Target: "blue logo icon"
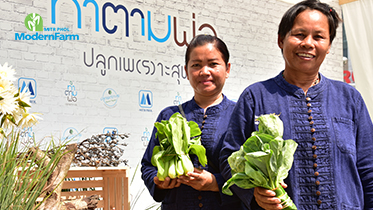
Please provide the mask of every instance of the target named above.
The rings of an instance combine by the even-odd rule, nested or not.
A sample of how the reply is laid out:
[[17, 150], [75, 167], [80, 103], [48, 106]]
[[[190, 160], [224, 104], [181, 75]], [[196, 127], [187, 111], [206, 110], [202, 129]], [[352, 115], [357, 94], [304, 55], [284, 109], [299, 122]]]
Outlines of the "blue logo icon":
[[176, 94], [174, 101], [173, 102], [174, 105], [178, 105], [182, 103], [182, 98], [179, 94], [179, 92], [177, 92], [177, 96]]
[[37, 90], [36, 81], [34, 79], [28, 78], [24, 78], [22, 77], [18, 79], [18, 88], [19, 88], [21, 92], [25, 93], [29, 93], [30, 95], [30, 99], [35, 99], [37, 94]]
[[151, 135], [147, 128], [144, 129], [146, 130], [142, 133], [141, 140], [142, 142], [145, 147], [148, 145], [150, 138]]
[[[114, 127], [106, 127], [103, 129], [103, 133], [106, 134], [114, 134], [114, 133], [118, 134], [118, 129]], [[110, 136], [107, 136], [105, 140], [105, 142], [109, 143], [112, 139], [111, 138]]]
[[111, 108], [115, 106], [119, 98], [119, 95], [115, 92], [116, 91], [110, 88], [109, 88], [105, 90], [102, 95], [101, 100], [102, 101], [106, 104], [105, 105]]
[[70, 84], [68, 85], [66, 90], [65, 91], [65, 96], [67, 96], [67, 101], [70, 102], [76, 102], [77, 100], [77, 91], [75, 89], [75, 85], [74, 87], [73, 82], [70, 81]]
[[77, 131], [78, 130], [72, 127], [70, 127], [66, 129], [63, 134], [62, 139], [63, 140], [72, 141], [70, 140], [75, 140], [75, 142], [79, 142], [82, 135]]
[[153, 95], [151, 91], [145, 90], [140, 90], [139, 93], [139, 106], [143, 108], [151, 108], [153, 105]]

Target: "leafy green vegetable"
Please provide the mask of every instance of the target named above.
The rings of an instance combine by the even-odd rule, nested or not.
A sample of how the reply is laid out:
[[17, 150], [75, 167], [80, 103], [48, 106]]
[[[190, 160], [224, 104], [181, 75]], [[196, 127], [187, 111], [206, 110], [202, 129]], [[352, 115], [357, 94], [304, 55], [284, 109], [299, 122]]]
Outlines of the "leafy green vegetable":
[[207, 163], [206, 151], [201, 142], [201, 131], [196, 122], [186, 120], [180, 113], [176, 112], [167, 120], [163, 120], [154, 124], [157, 129], [156, 137], [159, 139], [160, 145], [154, 147], [151, 161], [152, 165], [156, 166], [158, 170], [157, 175], [162, 182], [168, 176], [173, 179], [181, 175], [187, 175], [188, 172], [192, 172], [194, 168], [193, 164], [190, 159], [189, 154], [193, 154], [197, 155], [199, 161], [204, 167]]
[[272, 190], [276, 192], [276, 196], [280, 198], [283, 206], [285, 210], [293, 210], [298, 209], [280, 184], [288, 175], [288, 171], [291, 169], [294, 157], [293, 156], [298, 145], [294, 140], [283, 140], [283, 123], [277, 114], [268, 114], [267, 115], [263, 115], [258, 118], [259, 123], [258, 127], [258, 131], [253, 132], [252, 134], [240, 148], [240, 150], [232, 153], [228, 158], [228, 162], [231, 168], [232, 177], [224, 184], [222, 192], [229, 195], [233, 195], [229, 187], [235, 184], [236, 185], [241, 188], [248, 189], [256, 187], [261, 187]]

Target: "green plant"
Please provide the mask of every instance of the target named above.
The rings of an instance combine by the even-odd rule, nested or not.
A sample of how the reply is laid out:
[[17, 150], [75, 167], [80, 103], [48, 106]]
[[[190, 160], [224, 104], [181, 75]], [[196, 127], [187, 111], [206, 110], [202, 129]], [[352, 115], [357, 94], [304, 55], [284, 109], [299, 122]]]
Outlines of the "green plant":
[[292, 166], [294, 157], [293, 156], [298, 144], [291, 139], [285, 140], [282, 138], [283, 132], [283, 123], [277, 115], [273, 114], [266, 114], [268, 115], [263, 115], [258, 118], [259, 123], [258, 130], [252, 133], [252, 134], [241, 147], [238, 151], [232, 153], [228, 158], [228, 162], [231, 168], [232, 176], [224, 185], [222, 189], [222, 192], [229, 195], [233, 195], [229, 188], [229, 187], [235, 184], [241, 188], [248, 189], [256, 187], [262, 187], [276, 192], [276, 196], [281, 199], [284, 210], [295, 210], [297, 208], [286, 192], [280, 184], [288, 176], [288, 172]]
[[194, 168], [193, 164], [190, 159], [189, 154], [193, 154], [197, 155], [199, 161], [204, 167], [207, 163], [206, 151], [201, 142], [201, 131], [196, 122], [192, 121], [187, 121], [179, 112], [175, 112], [168, 120], [163, 120], [154, 124], [157, 129], [156, 137], [159, 139], [160, 145], [153, 148], [153, 153], [151, 161], [152, 165], [156, 166], [158, 170], [157, 175], [160, 181], [164, 181], [167, 176], [173, 179], [181, 175], [187, 175], [188, 172], [192, 172]]
[[[60, 159], [64, 153], [63, 147], [54, 147], [51, 155], [39, 158], [37, 153], [34, 153], [30, 151], [31, 145], [21, 145], [19, 133], [15, 132], [11, 132], [7, 137], [3, 137], [0, 146], [0, 210], [17, 209], [37, 209], [43, 202], [40, 198], [44, 191], [42, 191], [46, 188], [47, 180], [55, 169]], [[51, 159], [44, 164], [41, 163], [47, 160], [47, 157]], [[46, 149], [52, 149], [50, 144]], [[46, 199], [47, 195], [43, 198]]]
[[[58, 163], [65, 153], [64, 149], [65, 145], [56, 146], [52, 140], [45, 148], [46, 153], [40, 150], [41, 145], [37, 145], [34, 140], [33, 144], [26, 143], [22, 143], [20, 135], [21, 129], [30, 127], [37, 123], [40, 118], [36, 115], [29, 112], [30, 106], [28, 93], [23, 93], [15, 88], [12, 82], [15, 80], [15, 70], [6, 63], [2, 66], [0, 65], [0, 137], [1, 141], [0, 146], [0, 210], [17, 209], [27, 210], [36, 209], [43, 204], [53, 190], [49, 189], [48, 182], [51, 175], [56, 168]], [[46, 192], [47, 188], [50, 191]]]

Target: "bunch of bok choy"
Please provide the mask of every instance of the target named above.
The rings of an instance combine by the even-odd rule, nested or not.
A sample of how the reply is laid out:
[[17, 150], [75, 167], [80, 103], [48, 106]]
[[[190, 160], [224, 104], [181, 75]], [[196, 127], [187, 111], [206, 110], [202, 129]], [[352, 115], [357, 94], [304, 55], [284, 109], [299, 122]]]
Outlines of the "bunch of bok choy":
[[231, 168], [232, 177], [225, 183], [222, 190], [224, 194], [233, 195], [229, 188], [229, 187], [235, 184], [241, 188], [248, 189], [256, 187], [261, 187], [275, 191], [276, 197], [280, 198], [284, 209], [289, 210], [293, 210], [297, 208], [280, 183], [288, 176], [288, 171], [291, 169], [294, 157], [293, 156], [298, 145], [294, 140], [283, 140], [283, 123], [277, 114], [267, 114], [265, 115], [261, 115], [258, 119], [259, 123], [258, 127], [258, 131], [253, 132], [252, 134], [241, 147], [238, 151], [234, 152], [229, 156], [228, 161]]
[[159, 139], [160, 145], [154, 147], [151, 162], [158, 169], [157, 176], [161, 182], [167, 177], [173, 179], [181, 175], [187, 175], [188, 172], [193, 172], [194, 168], [193, 164], [190, 158], [189, 154], [193, 154], [197, 155], [199, 161], [204, 167], [207, 163], [206, 151], [201, 142], [201, 131], [196, 122], [192, 121], [187, 121], [180, 113], [176, 112], [167, 120], [163, 120], [154, 124], [157, 129], [156, 137]]

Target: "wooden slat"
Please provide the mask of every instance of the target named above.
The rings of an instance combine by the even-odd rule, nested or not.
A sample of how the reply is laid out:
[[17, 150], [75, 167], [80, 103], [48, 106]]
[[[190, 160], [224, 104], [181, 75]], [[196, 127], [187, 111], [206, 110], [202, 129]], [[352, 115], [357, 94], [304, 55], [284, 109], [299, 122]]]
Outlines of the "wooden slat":
[[349, 3], [356, 1], [358, 0], [339, 0], [339, 5], [341, 5]]
[[118, 177], [120, 176], [114, 178], [115, 186], [116, 203], [116, 209], [123, 210], [122, 207], [123, 206], [122, 203], [123, 199], [122, 201], [122, 177]]
[[101, 199], [98, 203], [97, 207], [106, 210], [110, 210], [114, 207], [118, 210], [129, 210], [130, 208], [128, 178], [128, 168], [126, 167], [121, 168], [103, 167], [96, 168], [92, 167], [78, 167], [74, 168], [72, 167], [68, 172], [66, 178], [82, 178], [99, 177], [98, 180], [84, 180], [68, 181], [64, 181], [63, 185], [63, 189], [86, 188], [102, 188], [102, 190], [88, 191], [80, 191], [62, 192], [62, 197], [67, 198], [78, 198], [94, 195], [99, 195]]
[[61, 195], [62, 197], [66, 197], [66, 199], [70, 199], [75, 197], [87, 197], [93, 195], [98, 195], [99, 197], [103, 197], [103, 191], [99, 190], [94, 190], [96, 191], [78, 191], [62, 192]]
[[67, 178], [86, 177], [101, 177], [103, 176], [102, 171], [69, 171], [66, 177]]
[[100, 187], [101, 187], [105, 186], [103, 180], [78, 180], [76, 181], [64, 181], [63, 184], [62, 189], [80, 188]]

